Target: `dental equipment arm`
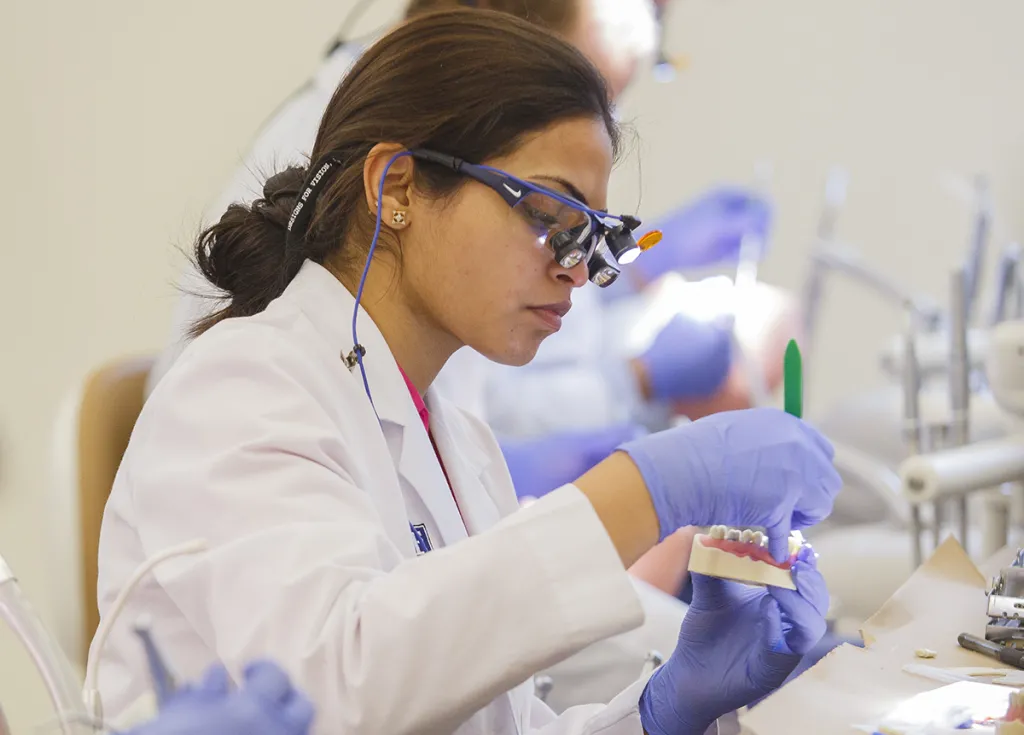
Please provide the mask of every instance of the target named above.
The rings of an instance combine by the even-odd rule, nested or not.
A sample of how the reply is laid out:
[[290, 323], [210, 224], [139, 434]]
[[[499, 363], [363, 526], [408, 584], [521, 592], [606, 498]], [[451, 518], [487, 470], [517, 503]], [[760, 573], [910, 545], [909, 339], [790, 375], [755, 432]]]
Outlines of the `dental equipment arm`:
[[862, 485], [869, 489], [886, 504], [890, 515], [902, 525], [907, 523], [910, 513], [903, 499], [902, 486], [899, 475], [888, 466], [871, 456], [856, 449], [836, 442], [832, 442], [835, 452], [833, 462], [844, 481], [844, 487], [854, 483]]
[[899, 469], [904, 496], [912, 505], [961, 496], [1024, 478], [1024, 435], [1015, 435], [1009, 437], [911, 457], [904, 461]]
[[[920, 503], [931, 502], [933, 506], [933, 521], [934, 543], [937, 548], [940, 539], [943, 505], [947, 493], [938, 494], [924, 489], [935, 487], [934, 476], [927, 466], [914, 464], [914, 459], [926, 464], [948, 455], [948, 451], [935, 454], [921, 454], [925, 449], [920, 413], [921, 373], [916, 354], [917, 334], [915, 315], [911, 313], [904, 348], [904, 434], [914, 456], [900, 467], [904, 493], [911, 504], [914, 561], [918, 566], [921, 561], [921, 536]], [[951, 276], [949, 346], [949, 393], [951, 413], [949, 433], [953, 446], [963, 448], [969, 441], [970, 378], [971, 368], [968, 346], [967, 307], [967, 269], [956, 269]], [[966, 547], [968, 526], [968, 508], [966, 492], [950, 492], [949, 497], [955, 500], [958, 515], [960, 541]]]
[[[967, 343], [971, 370], [983, 369], [988, 346], [988, 328], [1009, 318], [1021, 318], [1024, 314], [1024, 291], [1021, 287], [1020, 275], [1021, 247], [1016, 243], [1011, 243], [1003, 250], [995, 273], [995, 294], [990, 318], [984, 327], [971, 327], [976, 311], [980, 276], [990, 237], [992, 217], [990, 200], [984, 185], [978, 184], [977, 207], [969, 250], [964, 267], [964, 293], [960, 304], [950, 315], [951, 320], [962, 318], [967, 324]], [[944, 334], [925, 334], [918, 336], [917, 353], [922, 374], [926, 378], [946, 373], [954, 357], [950, 350], [950, 341]], [[881, 362], [883, 370], [893, 376], [901, 375], [904, 358], [903, 342], [897, 339], [882, 353]]]
[[811, 344], [816, 334], [816, 325], [821, 306], [823, 282], [830, 271], [838, 271], [865, 285], [890, 301], [901, 305], [915, 313], [927, 331], [934, 331], [942, 321], [942, 312], [933, 302], [910, 293], [894, 281], [868, 266], [853, 249], [840, 245], [836, 239], [836, 226], [840, 210], [845, 203], [848, 181], [847, 172], [839, 167], [830, 171], [825, 188], [825, 200], [819, 219], [814, 246], [810, 258], [810, 271], [804, 283], [802, 303], [804, 311], [803, 326], [804, 341]]
[[[825, 199], [818, 223], [813, 251], [825, 248], [834, 241], [839, 213], [845, 201], [848, 182], [848, 175], [844, 169], [836, 167], [829, 172], [825, 187]], [[803, 330], [805, 340], [810, 340], [814, 335], [820, 304], [825, 271], [812, 257], [811, 270], [804, 285], [804, 291], [802, 301], [804, 305]]]
[[[974, 492], [987, 490], [1009, 482], [1018, 482], [1024, 479], [1024, 433], [1016, 433], [1004, 438], [962, 446], [908, 458], [899, 469], [905, 498], [914, 505], [954, 497], [961, 497]], [[1001, 408], [1016, 417], [1024, 417], [1024, 321], [1002, 322], [992, 329], [991, 346], [986, 363], [988, 380], [994, 398]], [[1005, 524], [989, 522], [988, 527], [999, 528]], [[957, 379], [962, 391], [962, 376]]]
[[[953, 446], [963, 446], [969, 444], [970, 377], [971, 369], [968, 348], [968, 329], [970, 306], [969, 280], [968, 269], [956, 269], [951, 277], [950, 367], [949, 378], [951, 417], [950, 434]], [[957, 501], [960, 538], [962, 544], [967, 547], [968, 517], [967, 496], [963, 495]]]
[[[904, 360], [902, 373], [904, 405], [904, 422], [903, 433], [904, 439], [913, 455], [921, 454], [924, 443], [924, 433], [921, 419], [920, 402], [921, 378], [916, 350], [917, 334], [917, 326], [915, 317], [912, 313], [908, 315], [907, 333], [904, 338]], [[911, 504], [910, 511], [911, 519], [912, 551], [915, 568], [923, 562], [923, 554], [921, 546], [921, 538], [923, 529], [919, 504]]]
[[1014, 242], [1007, 245], [1003, 252], [997, 269], [996, 280], [996, 292], [994, 300], [993, 310], [990, 320], [990, 326], [996, 325], [1007, 319], [1019, 319], [1024, 318], [1024, 291], [1021, 281], [1021, 266], [1022, 250], [1020, 245]]
[[[917, 362], [917, 368], [923, 380], [947, 374], [950, 362], [950, 339], [947, 334], [939, 332], [917, 334], [914, 343], [914, 350]], [[893, 338], [889, 345], [883, 349], [880, 358], [881, 369], [888, 375], [894, 378], [900, 378], [904, 373], [907, 350], [906, 337], [901, 335]], [[967, 335], [968, 349], [971, 370], [980, 370], [984, 368], [989, 339], [988, 330], [980, 328], [970, 328]]]
[[18, 638], [27, 651], [40, 674], [57, 716], [56, 724], [63, 735], [87, 735], [94, 732], [82, 699], [80, 683], [69, 661], [22, 594], [16, 578], [4, 559], [0, 555], [0, 616]]
[[965, 268], [965, 289], [963, 305], [963, 316], [967, 323], [972, 323], [978, 298], [980, 281], [991, 232], [992, 208], [989, 184], [986, 177], [978, 176], [975, 181], [975, 207], [974, 228], [971, 236]]
[[909, 309], [917, 316], [928, 331], [934, 330], [942, 321], [942, 309], [928, 298], [913, 294], [895, 281], [867, 265], [855, 251], [839, 244], [834, 244], [811, 255], [814, 264], [828, 271], [838, 271], [863, 284], [891, 302]]

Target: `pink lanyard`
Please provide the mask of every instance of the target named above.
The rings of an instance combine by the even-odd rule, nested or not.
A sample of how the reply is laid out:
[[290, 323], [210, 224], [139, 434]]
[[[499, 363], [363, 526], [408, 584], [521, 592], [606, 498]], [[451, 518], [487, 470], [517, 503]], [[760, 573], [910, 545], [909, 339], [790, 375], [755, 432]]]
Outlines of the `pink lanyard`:
[[[430, 414], [424, 400], [403, 369], [399, 365], [399, 369], [405, 381], [408, 390], [429, 437], [453, 498], [458, 509], [458, 501], [456, 497], [442, 459], [438, 450], [430, 429]], [[460, 515], [461, 517], [461, 508], [459, 508]]]

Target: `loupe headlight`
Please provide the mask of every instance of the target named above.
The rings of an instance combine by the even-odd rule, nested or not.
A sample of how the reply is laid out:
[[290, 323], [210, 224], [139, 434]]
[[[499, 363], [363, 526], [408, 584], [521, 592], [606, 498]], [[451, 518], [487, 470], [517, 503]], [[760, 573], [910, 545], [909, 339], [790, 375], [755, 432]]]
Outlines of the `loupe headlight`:
[[633, 262], [641, 254], [641, 249], [631, 232], [640, 226], [640, 221], [630, 216], [623, 216], [621, 224], [608, 230], [605, 236], [605, 242], [612, 256], [618, 265], [626, 265]]

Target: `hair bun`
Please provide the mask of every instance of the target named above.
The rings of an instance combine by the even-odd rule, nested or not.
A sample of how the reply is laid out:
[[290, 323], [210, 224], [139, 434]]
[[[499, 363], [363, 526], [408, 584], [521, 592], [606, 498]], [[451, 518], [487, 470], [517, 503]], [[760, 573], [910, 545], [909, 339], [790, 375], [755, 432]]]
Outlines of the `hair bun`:
[[297, 197], [300, 190], [308, 174], [308, 168], [304, 166], [292, 166], [268, 178], [263, 187], [263, 195], [266, 200], [273, 200], [280, 196], [288, 196]]
[[273, 224], [282, 228], [286, 227], [304, 183], [308, 174], [308, 168], [303, 166], [292, 166], [268, 178], [263, 186], [263, 197], [255, 201], [252, 206], [252, 213], [260, 216]]

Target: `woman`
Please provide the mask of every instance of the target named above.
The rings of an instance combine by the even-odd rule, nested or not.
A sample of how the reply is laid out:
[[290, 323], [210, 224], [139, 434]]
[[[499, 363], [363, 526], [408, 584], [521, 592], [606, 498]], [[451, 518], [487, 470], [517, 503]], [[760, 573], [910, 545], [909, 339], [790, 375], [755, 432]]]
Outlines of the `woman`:
[[[588, 280], [588, 263], [563, 268], [551, 248], [598, 226], [622, 221], [602, 214], [617, 135], [604, 83], [585, 58], [558, 38], [506, 15], [463, 11], [424, 16], [399, 27], [368, 50], [341, 84], [324, 115], [309, 167], [276, 174], [253, 207], [232, 206], [196, 247], [199, 265], [228, 300], [156, 388], [140, 417], [108, 503], [101, 539], [99, 597], [103, 615], [138, 563], [170, 545], [205, 537], [209, 551], [156, 568], [153, 581], [127, 602], [128, 616], [146, 614], [178, 673], [193, 679], [214, 659], [234, 668], [259, 655], [277, 659], [317, 705], [317, 733], [513, 733], [544, 727], [547, 733], [691, 733], [778, 685], [823, 630], [827, 594], [810, 558], [795, 563], [796, 590], [749, 591], [702, 579], [676, 651], [657, 672], [605, 706], [572, 708], [557, 719], [523, 684], [533, 673], [597, 640], [637, 625], [642, 617], [624, 569], [667, 534], [687, 525], [723, 523], [766, 526], [776, 558], [783, 558], [789, 531], [827, 516], [838, 483], [827, 442], [802, 423], [775, 410], [728, 414], [633, 442], [571, 484], [517, 513], [515, 493], [499, 449], [486, 426], [434, 395], [429, 385], [450, 354], [465, 345], [506, 364], [524, 364], [558, 326], [574, 291]], [[129, 631], [119, 630], [89, 660], [103, 663], [98, 682], [113, 715], [142, 692], [145, 664]]]
[[[515, 484], [521, 495], [538, 495], [572, 481], [637, 433], [634, 426], [618, 424], [600, 431], [562, 431], [517, 442], [501, 435], [501, 427], [492, 423], [488, 404], [496, 406], [502, 392], [521, 395], [512, 381], [502, 380], [499, 391], [487, 391], [494, 365], [469, 350], [462, 350], [445, 367], [432, 387], [488, 423], [497, 435]], [[352, 67], [365, 44], [350, 41], [333, 50], [314, 75], [281, 105], [262, 128], [231, 177], [208, 209], [207, 223], [217, 222], [231, 203], [258, 199], [267, 176], [293, 163], [304, 165], [313, 147], [321, 118], [345, 73]], [[653, 17], [647, 0], [481, 0], [475, 7], [509, 13], [559, 34], [586, 54], [603, 74], [621, 87], [654, 41]], [[686, 606], [643, 583], [636, 584], [645, 615], [643, 626], [602, 641], [542, 672], [554, 681], [544, 700], [558, 712], [580, 703], [606, 702], [635, 679], [638, 665], [651, 649], [672, 650]], [[593, 335], [602, 333], [601, 299], [595, 292], [589, 300], [575, 298], [572, 312], [557, 337], [564, 351], [574, 356], [571, 379], [576, 391], [598, 383], [590, 394], [593, 405], [612, 402], [600, 376], [607, 361], [587, 348]], [[216, 291], [195, 268], [189, 267], [181, 284], [175, 316], [175, 333], [186, 338], [196, 319], [214, 310]], [[532, 405], [546, 414], [558, 414], [544, 398], [552, 395], [571, 405], [575, 402], [561, 391], [566, 370], [547, 371], [542, 364], [529, 383], [530, 404], [518, 403], [517, 412], [529, 415]], [[457, 0], [413, 0], [405, 6], [408, 18], [458, 6]], [[164, 351], [148, 378], [155, 383], [185, 346], [180, 343]], [[662, 565], [676, 570], [687, 561], [674, 553]], [[685, 363], [700, 362], [704, 351], [693, 348]], [[563, 428], [574, 424], [562, 416]]]

